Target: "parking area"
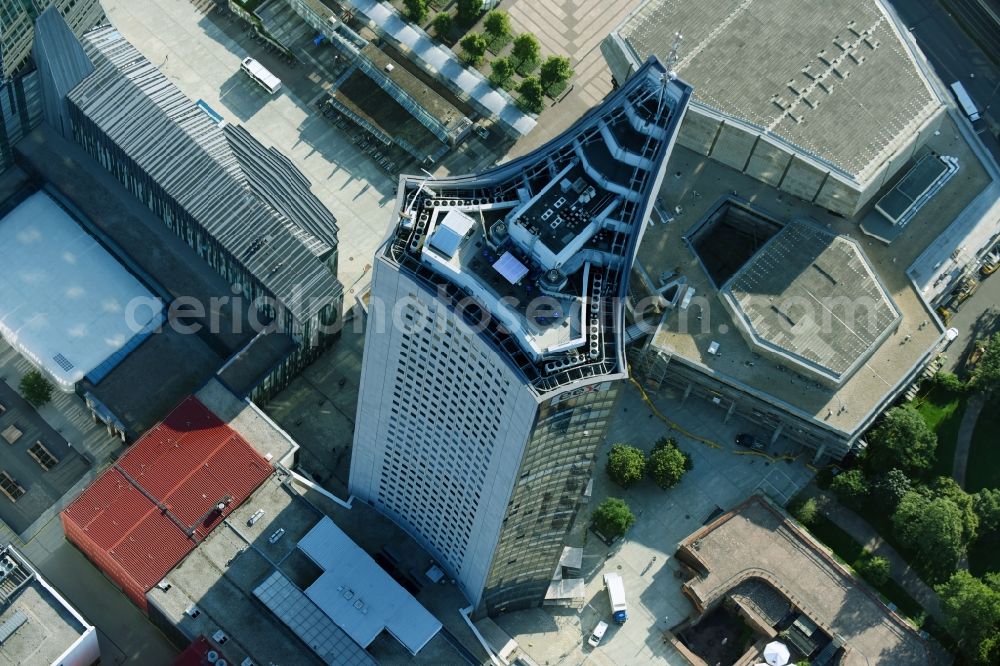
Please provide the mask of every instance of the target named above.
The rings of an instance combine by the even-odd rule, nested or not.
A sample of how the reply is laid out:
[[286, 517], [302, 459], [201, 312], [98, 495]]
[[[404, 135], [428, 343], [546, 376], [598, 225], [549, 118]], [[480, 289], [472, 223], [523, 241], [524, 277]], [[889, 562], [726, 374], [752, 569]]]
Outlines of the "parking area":
[[[608, 664], [683, 664], [687, 663], [664, 638], [664, 632], [681, 623], [693, 609], [683, 596], [673, 555], [680, 540], [759, 490], [782, 502], [807, 483], [813, 474], [805, 465], [808, 456], [793, 458], [793, 450], [779, 443], [762, 455], [735, 446], [735, 434], [754, 429], [736, 416], [724, 424], [725, 411], [701, 400], [682, 401], [667, 392], [651, 396], [653, 410], [634, 385], [628, 385], [622, 396], [606, 442], [599, 455], [591, 503], [578, 517], [575, 537], [585, 540], [582, 574], [586, 579], [586, 603], [582, 610], [549, 607], [501, 615], [496, 621], [537, 664], [583, 663]], [[627, 442], [649, 452], [656, 440], [665, 435], [677, 438], [680, 448], [691, 455], [694, 466], [675, 488], [664, 491], [647, 479], [626, 491], [613, 484], [603, 470], [611, 443]], [[586, 529], [590, 511], [608, 496], [622, 497], [638, 519], [624, 539], [609, 548]], [[630, 618], [621, 628], [613, 624], [598, 649], [585, 645], [589, 633], [600, 620], [610, 621], [610, 605], [601, 580], [606, 572], [619, 572], [624, 580]], [[697, 438], [685, 433], [698, 432]]]

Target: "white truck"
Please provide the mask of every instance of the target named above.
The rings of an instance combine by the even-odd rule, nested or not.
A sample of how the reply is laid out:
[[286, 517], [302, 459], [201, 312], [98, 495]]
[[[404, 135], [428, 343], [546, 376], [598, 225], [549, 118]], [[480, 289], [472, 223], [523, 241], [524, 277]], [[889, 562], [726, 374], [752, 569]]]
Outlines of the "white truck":
[[623, 624], [627, 619], [627, 610], [623, 580], [618, 573], [608, 573], [604, 575], [604, 585], [607, 590], [612, 609], [612, 613], [614, 621], [619, 624]]

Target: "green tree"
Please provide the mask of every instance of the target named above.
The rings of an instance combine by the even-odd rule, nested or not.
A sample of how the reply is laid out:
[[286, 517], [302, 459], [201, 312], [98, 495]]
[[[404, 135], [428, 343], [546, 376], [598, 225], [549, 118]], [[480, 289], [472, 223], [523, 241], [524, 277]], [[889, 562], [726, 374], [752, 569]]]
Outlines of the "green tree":
[[931, 381], [932, 384], [952, 393], [964, 393], [968, 389], [968, 385], [960, 379], [953, 373], [940, 370], [932, 376]]
[[26, 401], [34, 407], [37, 408], [42, 406], [51, 400], [53, 389], [53, 385], [37, 369], [31, 369], [21, 378], [19, 386], [21, 394]]
[[517, 71], [521, 74], [526, 76], [538, 68], [540, 56], [540, 46], [536, 37], [530, 32], [520, 34], [514, 38], [511, 56], [515, 61]]
[[887, 410], [878, 426], [870, 433], [869, 446], [866, 452], [867, 464], [872, 471], [879, 473], [898, 468], [911, 477], [918, 477], [925, 473], [933, 463], [937, 444], [937, 436], [927, 425], [920, 413], [910, 404]]
[[693, 467], [690, 457], [678, 448], [676, 440], [664, 438], [658, 441], [654, 446], [646, 465], [647, 472], [657, 485], [664, 489], [668, 489], [676, 485], [681, 479], [684, 473]]
[[964, 569], [954, 573], [947, 582], [937, 586], [936, 590], [941, 600], [942, 611], [946, 617], [945, 624], [950, 633], [956, 638], [962, 653], [974, 663], [983, 664], [1000, 664], [1000, 575], [993, 573], [980, 580]]
[[609, 539], [613, 539], [623, 536], [636, 520], [629, 507], [622, 499], [611, 497], [602, 502], [594, 511], [592, 517], [592, 523], [595, 529]]
[[906, 493], [913, 489], [911, 481], [900, 469], [891, 469], [872, 484], [870, 492], [871, 497], [889, 512], [894, 511]]
[[975, 510], [980, 522], [980, 527], [983, 532], [992, 532], [1000, 530], [1000, 489], [982, 489], [972, 496]]
[[798, 521], [804, 525], [808, 526], [814, 523], [819, 512], [819, 507], [815, 498], [811, 497], [796, 504], [792, 509], [792, 513]]
[[508, 14], [502, 10], [493, 10], [488, 13], [484, 19], [483, 25], [484, 31], [489, 38], [492, 44], [505, 43], [510, 40], [512, 33], [511, 23]]
[[541, 64], [539, 75], [540, 81], [543, 87], [548, 91], [568, 81], [573, 76], [573, 71], [568, 58], [561, 56], [550, 56]]
[[414, 22], [420, 24], [426, 19], [428, 12], [428, 7], [427, 0], [402, 0], [406, 11], [406, 15]]
[[929, 486], [921, 490], [931, 498], [942, 497], [953, 502], [961, 512], [963, 528], [963, 540], [968, 543], [974, 540], [978, 535], [979, 523], [979, 517], [975, 509], [975, 504], [973, 495], [966, 493], [952, 477], [939, 477]]
[[491, 63], [491, 72], [488, 78], [492, 84], [497, 87], [505, 87], [510, 81], [514, 73], [514, 66], [508, 58], [501, 57], [494, 59]]
[[469, 64], [476, 65], [482, 60], [487, 48], [486, 40], [483, 35], [476, 33], [469, 33], [461, 40], [460, 44], [465, 55], [465, 59]]
[[904, 496], [892, 519], [895, 533], [900, 542], [916, 555], [913, 562], [933, 581], [942, 581], [954, 571], [960, 559], [965, 553], [964, 529], [962, 512], [956, 504], [946, 497], [929, 498], [924, 492], [912, 491]]
[[642, 479], [645, 473], [646, 463], [645, 456], [641, 450], [633, 446], [619, 443], [612, 446], [609, 455], [606, 469], [608, 474], [613, 481], [624, 488], [630, 487]]
[[861, 470], [857, 468], [842, 472], [834, 477], [830, 485], [830, 490], [834, 492], [842, 503], [856, 510], [863, 506], [868, 496], [869, 490], [868, 482]]
[[544, 92], [540, 83], [536, 77], [529, 77], [522, 80], [517, 89], [520, 96], [519, 101], [523, 109], [531, 113], [540, 113], [544, 107]]
[[988, 394], [995, 393], [1000, 385], [1000, 333], [995, 333], [986, 341], [983, 353], [976, 365], [972, 377], [972, 384], [980, 390]]
[[437, 14], [432, 21], [432, 25], [435, 35], [441, 40], [447, 40], [449, 37], [453, 27], [453, 18], [447, 13], [442, 12]]
[[456, 15], [459, 22], [464, 25], [472, 25], [478, 18], [482, 11], [482, 0], [456, 0]]
[[877, 587], [884, 585], [890, 579], [890, 563], [885, 557], [873, 555], [866, 550], [860, 559], [853, 565], [861, 576]]

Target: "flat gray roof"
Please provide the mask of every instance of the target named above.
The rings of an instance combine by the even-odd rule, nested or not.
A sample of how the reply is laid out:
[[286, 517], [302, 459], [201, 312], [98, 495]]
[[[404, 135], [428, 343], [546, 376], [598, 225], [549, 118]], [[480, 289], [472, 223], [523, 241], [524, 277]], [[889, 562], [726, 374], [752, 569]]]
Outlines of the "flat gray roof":
[[761, 581], [774, 588], [832, 637], [838, 635], [845, 639], [846, 654], [840, 663], [850, 666], [865, 666], [876, 663], [925, 665], [932, 663], [931, 646], [904, 620], [890, 611], [866, 585], [854, 579], [824, 548], [762, 497], [753, 496], [743, 504], [682, 541], [678, 551], [697, 560], [704, 572], [686, 583], [686, 589], [704, 609], [747, 579]]
[[745, 328], [755, 344], [787, 357], [789, 361], [838, 381], [844, 379], [864, 359], [902, 317], [857, 243], [846, 236], [839, 236], [810, 223], [800, 221], [789, 224], [753, 256], [721, 289], [727, 302], [735, 311], [737, 323]]
[[0, 625], [9, 628], [17, 627], [12, 634], [0, 643], [0, 666], [21, 666], [25, 664], [52, 664], [86, 632], [92, 628], [83, 623], [34, 573], [21, 559], [19, 555], [4, 547], [0, 552], [0, 561], [4, 570], [11, 569], [10, 574], [0, 579]]
[[[931, 352], [944, 333], [906, 274], [906, 269], [951, 223], [956, 217], [991, 181], [949, 117], [940, 127], [941, 135], [929, 138], [927, 149], [956, 155], [961, 163], [963, 178], [953, 178], [920, 210], [890, 246], [862, 234], [858, 222], [883, 216], [873, 210], [853, 219], [844, 219], [780, 191], [681, 146], [674, 147], [660, 199], [668, 211], [679, 205], [682, 211], [670, 223], [650, 225], [644, 236], [636, 260], [651, 277], [677, 270], [697, 292], [691, 307], [686, 312], [668, 311], [650, 344], [696, 368], [834, 430], [850, 434], [865, 426], [873, 413], [910, 370]], [[837, 390], [806, 379], [776, 363], [760, 359], [748, 345], [720, 300], [719, 292], [684, 239], [694, 225], [734, 191], [756, 207], [779, 219], [809, 218], [839, 234], [846, 234], [859, 242], [903, 317], [898, 329], [878, 347], [862, 368]], [[722, 355], [707, 354], [710, 343], [719, 341]], [[632, 289], [640, 289], [640, 280], [631, 280]]]
[[652, 54], [666, 61], [677, 31], [684, 37], [676, 70], [694, 89], [694, 100], [725, 115], [749, 123], [824, 160], [858, 180], [863, 181], [941, 107], [878, 0], [840, 0], [836, 2], [806, 3], [796, 0], [704, 0], [700, 2], [650, 0], [627, 18], [616, 31], [640, 62]]

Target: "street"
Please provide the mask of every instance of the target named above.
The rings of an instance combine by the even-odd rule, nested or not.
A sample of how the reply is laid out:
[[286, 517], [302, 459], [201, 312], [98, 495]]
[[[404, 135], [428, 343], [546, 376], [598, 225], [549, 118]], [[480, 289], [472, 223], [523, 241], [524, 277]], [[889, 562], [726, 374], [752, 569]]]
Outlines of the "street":
[[[984, 18], [980, 3], [988, 0], [897, 0], [891, 3], [946, 86], [960, 80], [984, 116], [976, 125], [979, 137], [996, 158], [1000, 160], [1000, 145], [995, 135], [1000, 128], [1000, 67], [984, 53], [983, 48], [989, 48], [994, 59], [1000, 59], [1000, 30], [989, 18]], [[975, 41], [964, 29], [965, 25], [975, 33]], [[952, 12], [958, 12], [961, 24], [956, 19]]]

